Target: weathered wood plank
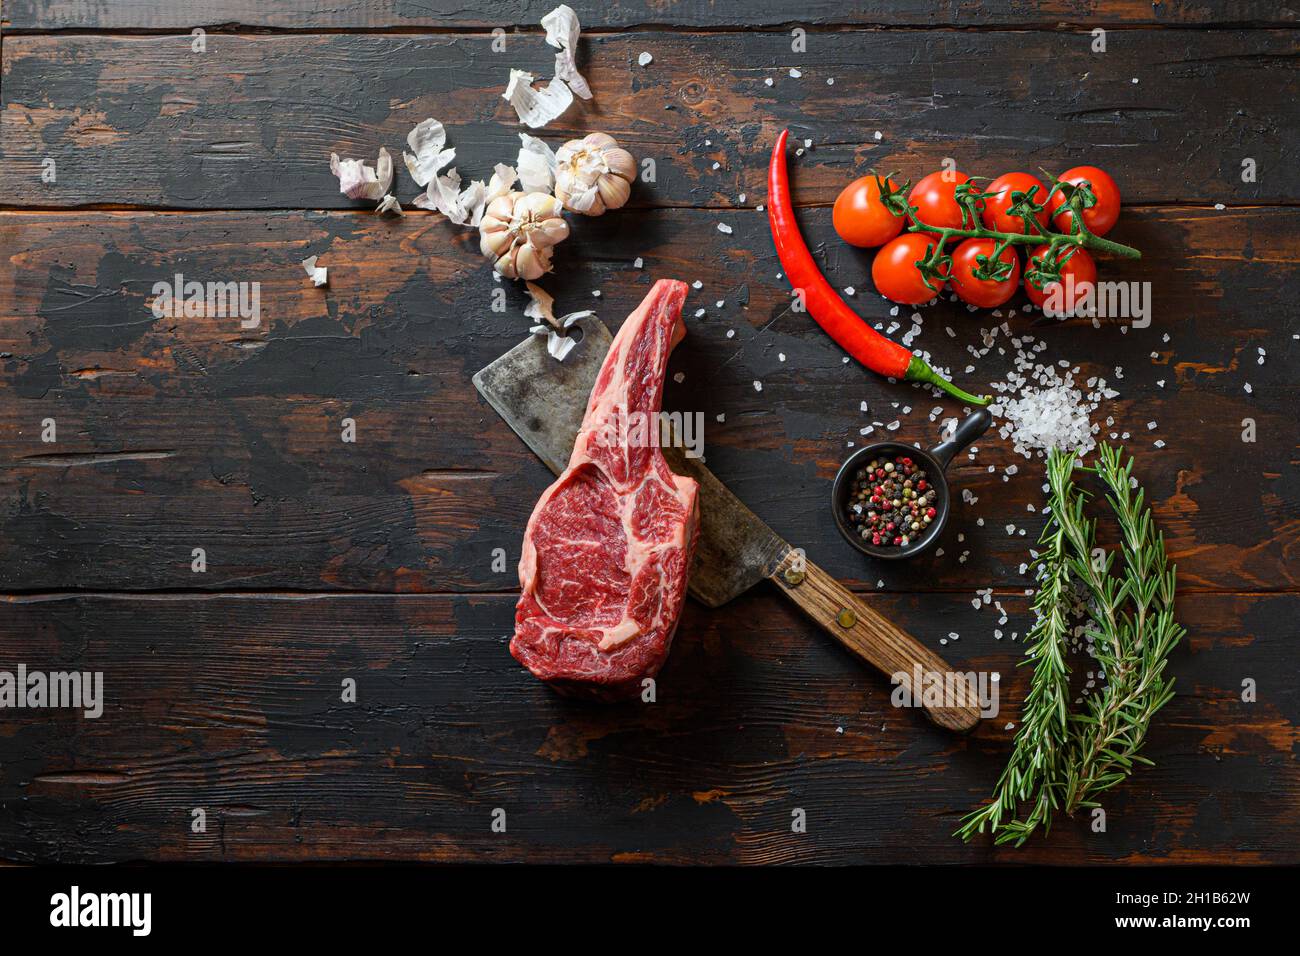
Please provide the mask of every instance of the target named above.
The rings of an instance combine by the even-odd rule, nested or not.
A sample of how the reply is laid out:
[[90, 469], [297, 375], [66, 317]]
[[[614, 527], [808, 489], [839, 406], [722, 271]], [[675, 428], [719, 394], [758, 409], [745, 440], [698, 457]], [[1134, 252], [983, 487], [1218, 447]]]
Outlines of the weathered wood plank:
[[[877, 0], [849, 5], [837, 0], [812, 0], [799, 5], [797, 11], [779, 0], [747, 0], [743, 3], [699, 0], [588, 2], [572, 0], [586, 29], [645, 26], [720, 27], [859, 25], [988, 27], [1003, 26], [1018, 28], [1064, 24], [1083, 26], [1141, 25], [1294, 24], [1297, 14], [1286, 6], [1259, 0], [1177, 0], [1155, 4], [1140, 0], [1042, 0], [1030, 6], [1010, 0], [994, 0], [973, 5], [952, 0], [937, 3], [924, 0]], [[242, 0], [226, 0], [218, 6], [201, 0], [116, 0], [111, 4], [82, 0], [8, 0], [4, 9], [7, 28], [26, 31], [62, 29], [187, 29], [196, 26], [240, 26], [300, 30], [339, 29], [535, 27], [542, 16], [556, 5], [552, 0], [507, 0], [493, 3], [440, 0], [428, 4], [398, 0], [350, 0], [325, 6], [314, 0], [284, 0], [271, 4]]]
[[[0, 430], [0, 586], [3, 590], [257, 588], [404, 590], [510, 590], [523, 523], [551, 476], [472, 390], [469, 376], [526, 334], [519, 291], [506, 289], [506, 312], [491, 311], [495, 286], [469, 235], [423, 213], [396, 220], [351, 214], [10, 214], [0, 220]], [[1022, 587], [1021, 565], [1038, 530], [1041, 472], [994, 436], [980, 442], [977, 460], [958, 459], [951, 477], [980, 500], [957, 508], [942, 555], [902, 566], [872, 564], [839, 539], [828, 508], [830, 477], [869, 423], [902, 421], [895, 436], [928, 443], [939, 433], [930, 409], [955, 416], [959, 407], [851, 366], [806, 316], [791, 312], [761, 212], [665, 211], [611, 215], [577, 224], [547, 285], [566, 311], [594, 305], [613, 327], [639, 301], [653, 275], [700, 282], [688, 303], [689, 336], [674, 357], [666, 407], [705, 415], [704, 448], [710, 467], [762, 517], [842, 580], [901, 589]], [[1115, 234], [1147, 251], [1140, 263], [1105, 263], [1103, 277], [1153, 282], [1152, 326], [1128, 331], [1066, 324], [1042, 331], [1049, 362], [1065, 357], [1114, 383], [1122, 395], [1104, 410], [1130, 439], [1186, 587], [1263, 590], [1294, 587], [1300, 492], [1294, 461], [1296, 383], [1290, 367], [1298, 316], [1277, 305], [1296, 298], [1300, 210], [1131, 210]], [[238, 318], [155, 319], [148, 307], [154, 283], [179, 271], [191, 280], [260, 282], [261, 327], [242, 331]], [[973, 388], [997, 379], [1011, 362], [995, 352], [977, 361], [965, 352], [994, 319], [944, 301], [924, 311], [925, 329], [915, 343]], [[859, 287], [853, 303], [873, 322], [911, 322], [870, 291], [866, 257], [836, 241], [825, 208], [802, 216], [837, 285]], [[328, 289], [313, 289], [297, 262], [312, 252], [331, 270]], [[209, 555], [206, 574], [190, 571], [196, 546]], [[358, 442], [340, 441], [345, 417], [356, 419]], [[46, 418], [57, 421], [57, 444], [40, 441]], [[1257, 425], [1257, 442], [1240, 441], [1246, 417]], [[497, 547], [508, 555], [504, 571], [491, 568]]]
[[[1188, 595], [1180, 603], [1192, 633], [1170, 662], [1179, 694], [1155, 722], [1146, 753], [1156, 762], [1106, 799], [1107, 832], [1092, 833], [1087, 820], [1065, 821], [1019, 851], [961, 844], [949, 836], [960, 815], [987, 796], [1004, 761], [1026, 680], [1018, 644], [993, 639], [994, 618], [954, 595], [874, 595], [877, 605], [933, 646], [951, 630], [962, 634], [941, 650], [956, 665], [1004, 674], [1000, 711], [969, 740], [951, 736], [889, 703], [889, 684], [861, 667], [768, 590], [715, 613], [689, 603], [654, 704], [605, 707], [562, 700], [521, 670], [505, 650], [514, 604], [510, 596], [174, 597], [64, 596], [0, 604], [7, 666], [103, 671], [105, 708], [98, 720], [65, 711], [7, 711], [0, 725], [0, 843], [6, 861], [401, 859], [554, 862], [992, 862], [1299, 862], [1300, 777], [1294, 757], [1300, 708], [1289, 635], [1300, 607], [1297, 595]], [[1022, 634], [1029, 614], [1022, 597], [1004, 598]], [[1241, 702], [1241, 681], [1258, 680], [1258, 703]], [[494, 808], [507, 811], [507, 834], [489, 830]], [[808, 833], [791, 833], [793, 809], [806, 810]], [[190, 832], [194, 808], [207, 811], [207, 833]], [[346, 678], [357, 681], [357, 703], [339, 700]]]
[[[1300, 97], [1294, 32], [1136, 31], [1113, 32], [1106, 53], [1093, 53], [1088, 32], [838, 31], [811, 35], [806, 53], [792, 53], [785, 33], [643, 33], [594, 36], [586, 42], [586, 69], [597, 99], [574, 107], [544, 133], [553, 143], [595, 128], [613, 133], [639, 157], [656, 161], [656, 180], [634, 190], [636, 205], [753, 205], [765, 199], [765, 163], [776, 132], [786, 125], [816, 148], [799, 160], [799, 202], [829, 203], [853, 173], [874, 165], [918, 177], [952, 156], [965, 171], [993, 176], [1008, 169], [1063, 169], [1084, 160], [1111, 168], [1129, 202], [1297, 202], [1300, 182], [1287, 159], [1300, 151], [1292, 104]], [[431, 114], [449, 123], [461, 173], [485, 178], [494, 163], [515, 158], [520, 126], [501, 94], [512, 66], [550, 76], [554, 51], [537, 36], [513, 39], [506, 53], [491, 53], [489, 35], [363, 35], [209, 36], [206, 53], [191, 52], [189, 36], [10, 36], [4, 44], [0, 139], [8, 173], [5, 205], [57, 207], [122, 204], [169, 208], [349, 208], [328, 168], [329, 153], [372, 158], [383, 144], [397, 155], [413, 125]], [[397, 194], [408, 201], [418, 190], [400, 169]], [[1256, 181], [1242, 183], [1242, 161], [1257, 163]], [[648, 49], [656, 59], [644, 69], [635, 60]], [[52, 159], [57, 180], [42, 179]]]

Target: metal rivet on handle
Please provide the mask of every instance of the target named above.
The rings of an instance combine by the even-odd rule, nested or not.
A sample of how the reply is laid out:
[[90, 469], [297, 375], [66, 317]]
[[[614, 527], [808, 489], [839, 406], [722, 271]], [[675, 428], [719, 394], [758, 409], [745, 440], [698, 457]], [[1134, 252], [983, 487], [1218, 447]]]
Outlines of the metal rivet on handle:
[[855, 613], [850, 608], [844, 608], [839, 611], [837, 618], [837, 623], [842, 627], [846, 629], [851, 628], [856, 624], [857, 618]]
[[783, 577], [786, 583], [792, 587], [796, 587], [804, 581], [805, 577], [805, 572], [801, 570], [797, 570], [792, 567], [786, 569], [783, 573]]

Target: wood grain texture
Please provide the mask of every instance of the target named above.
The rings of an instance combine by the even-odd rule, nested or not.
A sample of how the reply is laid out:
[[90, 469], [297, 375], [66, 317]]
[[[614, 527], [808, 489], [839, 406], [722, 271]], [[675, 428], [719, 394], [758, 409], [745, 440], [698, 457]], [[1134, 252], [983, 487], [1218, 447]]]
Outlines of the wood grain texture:
[[[550, 475], [472, 389], [468, 377], [527, 333], [520, 294], [508, 288], [505, 312], [492, 312], [495, 284], [467, 234], [425, 214], [394, 220], [351, 214], [76, 214], [1, 215], [0, 310], [0, 570], [5, 590], [256, 588], [391, 590], [500, 590], [511, 587], [521, 528]], [[870, 563], [841, 540], [830, 515], [830, 480], [864, 427], [900, 420], [890, 437], [930, 443], [958, 406], [918, 389], [898, 388], [850, 364], [806, 316], [791, 312], [762, 214], [670, 210], [609, 215], [581, 225], [561, 251], [560, 309], [595, 307], [612, 327], [637, 304], [653, 276], [701, 282], [687, 302], [688, 338], [674, 354], [665, 408], [704, 414], [707, 465], [760, 517], [839, 579], [911, 589], [1024, 586], [1018, 570], [1038, 530], [1041, 471], [991, 435], [949, 469], [955, 496], [968, 487], [980, 500], [955, 507], [941, 554], [890, 566]], [[1288, 367], [1298, 316], [1273, 310], [1297, 295], [1296, 210], [1173, 210], [1133, 210], [1116, 234], [1148, 251], [1141, 262], [1105, 264], [1106, 277], [1155, 281], [1152, 327], [1128, 331], [1071, 324], [1043, 330], [1051, 362], [1068, 355], [1088, 375], [1103, 374], [1122, 394], [1104, 410], [1143, 455], [1139, 466], [1186, 587], [1270, 590], [1295, 586], [1299, 499], [1293, 446], [1296, 382]], [[260, 281], [263, 325], [246, 333], [236, 317], [155, 320], [148, 307], [154, 283], [179, 271], [196, 280]], [[977, 361], [966, 352], [991, 320], [946, 301], [926, 310], [919, 345], [967, 385], [993, 382], [1011, 363], [995, 352]], [[827, 209], [803, 217], [838, 286], [858, 284], [854, 304], [875, 323], [911, 322], [869, 291], [866, 258], [833, 239]], [[331, 269], [328, 289], [314, 289], [298, 263], [313, 252]], [[194, 547], [209, 552], [207, 574], [189, 570]], [[40, 442], [41, 421], [58, 421], [58, 444]], [[357, 422], [357, 443], [340, 441], [345, 416]], [[1256, 420], [1258, 442], [1240, 441], [1245, 417]], [[495, 548], [506, 549], [509, 571], [492, 571]], [[1023, 332], [1027, 315], [1008, 321]]]
[[[665, 407], [704, 415], [706, 462], [750, 508], [871, 606], [959, 668], [1002, 674], [1002, 713], [961, 739], [890, 705], [889, 686], [764, 584], [718, 611], [689, 602], [654, 704], [604, 708], [556, 698], [508, 657], [521, 528], [550, 475], [471, 388], [469, 376], [525, 334], [521, 291], [493, 282], [471, 235], [427, 214], [380, 220], [338, 194], [328, 153], [371, 159], [430, 114], [448, 122], [462, 173], [477, 178], [517, 152], [519, 125], [500, 95], [510, 66], [549, 76], [554, 62], [536, 24], [552, 0], [416, 2], [7, 0], [0, 16], [0, 157], [8, 174], [0, 206], [0, 668], [103, 670], [107, 701], [96, 721], [67, 711], [0, 714], [0, 861], [428, 861], [732, 863], [1300, 863], [1300, 690], [1293, 684], [1300, 498], [1295, 352], [1300, 330], [1300, 196], [1296, 9], [1258, 0], [802, 3], [808, 51], [793, 53], [789, 4], [572, 0], [588, 28], [580, 59], [598, 97], [543, 132], [550, 143], [600, 128], [656, 164], [656, 182], [637, 184], [631, 208], [576, 225], [545, 284], [563, 312], [594, 306], [613, 328], [659, 276], [695, 282]], [[1180, 575], [1179, 617], [1190, 633], [1170, 663], [1179, 693], [1156, 721], [1147, 752], [1156, 762], [1108, 796], [1105, 833], [1071, 819], [1017, 851], [949, 837], [961, 815], [987, 797], [1006, 758], [1028, 674], [1017, 666], [1030, 617], [1021, 567], [1041, 523], [1041, 473], [992, 432], [950, 467], [956, 505], [939, 553], [902, 564], [872, 564], [841, 541], [830, 513], [830, 480], [852, 446], [884, 435], [929, 444], [959, 407], [854, 367], [791, 302], [760, 210], [769, 145], [785, 126], [813, 148], [790, 158], [803, 227], [829, 276], [867, 319], [898, 338], [912, 322], [872, 293], [869, 256], [838, 242], [826, 207], [850, 175], [875, 165], [916, 179], [949, 155], [972, 174], [1096, 162], [1117, 173], [1127, 205], [1114, 237], [1144, 250], [1141, 262], [1102, 263], [1102, 278], [1153, 283], [1152, 327], [1125, 331], [1071, 322], [1041, 330], [1046, 358], [1107, 379], [1122, 393], [1096, 417], [1128, 438]], [[973, 315], [947, 300], [925, 310], [917, 344], [964, 385], [988, 385], [1011, 364], [1002, 337], [983, 359], [969, 353], [995, 320], [1026, 331], [1027, 315]], [[260, 283], [261, 323], [246, 330], [233, 315], [156, 319], [148, 307], [156, 284], [180, 272], [189, 280]], [[331, 272], [328, 289], [312, 289], [299, 263], [314, 253]], [[207, 28], [207, 53], [190, 52], [191, 27]], [[507, 52], [490, 53], [490, 28], [507, 29]], [[1107, 52], [1091, 52], [1093, 27], [1107, 27]], [[193, 809], [208, 811], [207, 833], [190, 832]], [[344, 678], [358, 681], [358, 702], [339, 699]], [[508, 812], [508, 833], [490, 831], [495, 808]], [[416, 190], [402, 169], [396, 192], [407, 203]], [[808, 833], [790, 832], [795, 809], [807, 812]], [[1259, 164], [1256, 182], [1240, 181], [1244, 158]], [[357, 442], [340, 441], [343, 418], [357, 423]]]
[[[786, 35], [645, 33], [594, 36], [585, 41], [587, 75], [597, 98], [576, 106], [543, 132], [552, 145], [594, 129], [612, 133], [639, 158], [656, 161], [655, 183], [637, 186], [635, 205], [731, 206], [763, 203], [768, 153], [781, 127], [816, 147], [797, 162], [797, 202], [830, 203], [851, 171], [876, 166], [917, 178], [951, 156], [965, 172], [994, 176], [1008, 169], [1061, 171], [1082, 161], [1117, 170], [1129, 202], [1297, 202], [1300, 179], [1288, 172], [1289, 158], [1300, 153], [1300, 130], [1292, 110], [1300, 94], [1294, 34], [1286, 31], [1161, 31], [1117, 31], [1104, 54], [1093, 54], [1088, 33], [832, 32], [813, 35], [806, 53], [793, 54]], [[329, 153], [373, 160], [382, 144], [397, 158], [413, 125], [431, 115], [447, 122], [462, 174], [485, 179], [495, 163], [515, 160], [521, 126], [501, 94], [512, 66], [550, 76], [554, 51], [534, 35], [494, 55], [488, 35], [331, 35], [211, 36], [205, 53], [191, 53], [189, 36], [16, 36], [4, 42], [0, 139], [8, 172], [5, 204], [59, 207], [106, 203], [169, 208], [348, 208], [362, 205], [341, 195], [329, 170]], [[408, 202], [418, 191], [398, 161], [397, 196]], [[1243, 183], [1240, 164], [1249, 157], [1259, 166], [1255, 182]], [[41, 179], [46, 160], [56, 162], [57, 183]], [[649, 68], [635, 65], [646, 49], [656, 56]]]
[[[640, 26], [716, 27], [747, 28], [798, 24], [810, 27], [843, 24], [971, 28], [988, 27], [1155, 25], [1167, 26], [1271, 24], [1294, 25], [1298, 13], [1287, 4], [1257, 0], [1178, 0], [1156, 3], [1137, 0], [1045, 0], [1031, 4], [1000, 0], [974, 5], [956, 0], [871, 0], [850, 4], [837, 0], [809, 0], [795, 9], [779, 0], [720, 1], [716, 0], [572, 0], [585, 29]], [[412, 0], [345, 0], [324, 5], [312, 0], [280, 0], [274, 3], [232, 0], [216, 4], [199, 0], [117, 0], [108, 5], [92, 0], [7, 0], [4, 11], [7, 28], [23, 31], [70, 29], [188, 29], [195, 26], [265, 27], [289, 30], [503, 28], [534, 27], [555, 4], [550, 0], [437, 0], [417, 3]]]
[[[659, 677], [657, 703], [607, 707], [563, 700], [526, 674], [507, 655], [514, 596], [62, 596], [0, 603], [0, 623], [11, 656], [33, 667], [103, 670], [106, 712], [94, 721], [64, 711], [0, 723], [0, 846], [12, 861], [399, 859], [556, 862], [650, 861], [667, 863], [1299, 862], [1296, 752], [1300, 693], [1291, 679], [1297, 595], [1189, 595], [1179, 605], [1192, 633], [1170, 660], [1178, 694], [1154, 723], [1147, 753], [1156, 761], [1106, 799], [1107, 832], [1092, 833], [1087, 819], [1067, 820], [1018, 851], [950, 838], [959, 816], [988, 796], [1006, 755], [1026, 672], [1014, 667], [1023, 647], [991, 636], [996, 619], [952, 595], [867, 595], [872, 604], [935, 648], [950, 630], [962, 636], [941, 649], [955, 664], [1002, 673], [1004, 712], [964, 739], [890, 705], [888, 684], [830, 641], [773, 592], [760, 590], [715, 613], [689, 601], [671, 659]], [[1023, 635], [1029, 612], [1021, 596], [1002, 597]], [[1258, 703], [1241, 703], [1241, 680], [1259, 681]], [[190, 833], [191, 810], [207, 810], [207, 833]], [[489, 830], [494, 808], [507, 811], [507, 834]], [[340, 702], [341, 683], [357, 680], [357, 704]], [[790, 832], [795, 808], [807, 812], [807, 834]]]

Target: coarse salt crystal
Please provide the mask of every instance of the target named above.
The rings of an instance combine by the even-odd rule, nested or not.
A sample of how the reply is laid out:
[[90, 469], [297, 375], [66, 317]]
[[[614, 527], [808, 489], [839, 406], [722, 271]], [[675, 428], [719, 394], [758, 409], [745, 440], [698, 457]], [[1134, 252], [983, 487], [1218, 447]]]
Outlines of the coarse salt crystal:
[[1067, 371], [1063, 377], [1055, 366], [1036, 363], [1022, 348], [1017, 355], [1014, 369], [1007, 374], [1005, 381], [993, 384], [994, 390], [1009, 396], [991, 405], [990, 410], [1004, 421], [999, 430], [1003, 438], [1011, 438], [1014, 450], [1028, 459], [1036, 452], [1041, 456], [1050, 448], [1072, 449], [1086, 454], [1096, 446], [1090, 413], [1098, 408], [1101, 396], [1111, 397], [1102, 379], [1087, 394], [1074, 387], [1074, 371]]

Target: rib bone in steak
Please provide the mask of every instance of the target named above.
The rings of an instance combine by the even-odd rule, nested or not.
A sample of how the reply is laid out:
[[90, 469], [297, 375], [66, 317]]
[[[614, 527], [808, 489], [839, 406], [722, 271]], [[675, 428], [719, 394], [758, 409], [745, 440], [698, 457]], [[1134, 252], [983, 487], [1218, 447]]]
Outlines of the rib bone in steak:
[[616, 699], [637, 694], [644, 678], [655, 676], [666, 659], [687, 590], [687, 577], [698, 532], [697, 482], [670, 472], [658, 445], [659, 420], [668, 354], [685, 333], [680, 313], [688, 288], [679, 281], [659, 280], [616, 335], [594, 386], [569, 465], [538, 501], [526, 528], [520, 566], [521, 596], [516, 609], [516, 630], [509, 649], [533, 674], [563, 692], [604, 699]]

